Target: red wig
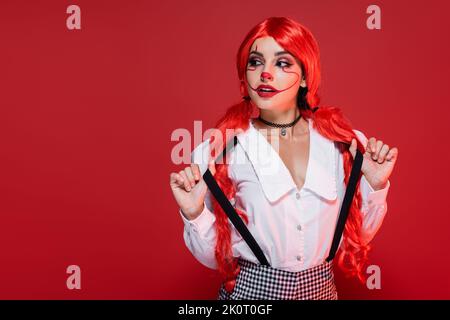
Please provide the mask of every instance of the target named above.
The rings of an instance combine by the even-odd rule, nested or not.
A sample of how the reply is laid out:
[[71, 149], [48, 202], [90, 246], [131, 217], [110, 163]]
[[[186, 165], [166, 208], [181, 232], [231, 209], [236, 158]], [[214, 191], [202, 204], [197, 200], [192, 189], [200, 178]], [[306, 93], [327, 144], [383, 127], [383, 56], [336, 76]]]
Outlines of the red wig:
[[[337, 107], [320, 107], [313, 113], [310, 106], [318, 106], [320, 99], [317, 93], [320, 81], [320, 64], [318, 44], [310, 31], [299, 23], [289, 18], [283, 17], [270, 17], [252, 28], [243, 41], [237, 53], [237, 69], [240, 82], [240, 88], [242, 96], [248, 96], [247, 88], [246, 69], [250, 49], [253, 43], [257, 38], [270, 36], [282, 47], [296, 57], [300, 64], [307, 84], [306, 94], [300, 89], [298, 96], [298, 107], [304, 119], [312, 119], [315, 129], [323, 136], [337, 143], [339, 151], [343, 154], [345, 176], [344, 180], [347, 185], [351, 170], [353, 159], [348, 147], [352, 139], [356, 139], [360, 151], [365, 154], [364, 147], [353, 131], [349, 122]], [[367, 260], [369, 245], [363, 241], [361, 232], [362, 222], [361, 205], [362, 203], [359, 182], [350, 209], [344, 232], [343, 244], [338, 256], [338, 264], [349, 276], [353, 275], [364, 281], [363, 267]], [[224, 278], [225, 288], [232, 292], [239, 269], [237, 259], [233, 257], [231, 243], [231, 226], [225, 213], [217, 201], [213, 197], [213, 211], [216, 217], [215, 229], [217, 235], [215, 247], [215, 255], [219, 271]], [[250, 119], [255, 108], [251, 100], [243, 99], [242, 101], [230, 107], [217, 123], [216, 127], [223, 137], [228, 140], [210, 138], [211, 150], [221, 150], [231, 137], [227, 136], [227, 130], [244, 131], [248, 129]], [[236, 192], [228, 175], [228, 160], [215, 164], [216, 171], [214, 177], [228, 199], [233, 198]], [[247, 225], [248, 218], [245, 212], [237, 208], [235, 209]]]

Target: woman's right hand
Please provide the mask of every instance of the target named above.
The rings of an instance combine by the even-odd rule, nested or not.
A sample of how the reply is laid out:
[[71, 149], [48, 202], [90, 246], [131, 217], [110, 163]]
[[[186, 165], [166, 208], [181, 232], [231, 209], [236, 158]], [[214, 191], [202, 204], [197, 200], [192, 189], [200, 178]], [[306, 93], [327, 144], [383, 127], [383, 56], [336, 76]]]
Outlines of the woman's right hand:
[[[177, 203], [185, 217], [189, 220], [193, 220], [201, 214], [204, 208], [204, 202], [207, 190], [207, 186], [201, 174], [198, 164], [192, 164], [183, 170], [182, 170], [177, 173], [173, 171], [170, 175], [170, 185], [174, 196]], [[214, 162], [211, 162], [208, 167], [214, 176], [215, 171]]]

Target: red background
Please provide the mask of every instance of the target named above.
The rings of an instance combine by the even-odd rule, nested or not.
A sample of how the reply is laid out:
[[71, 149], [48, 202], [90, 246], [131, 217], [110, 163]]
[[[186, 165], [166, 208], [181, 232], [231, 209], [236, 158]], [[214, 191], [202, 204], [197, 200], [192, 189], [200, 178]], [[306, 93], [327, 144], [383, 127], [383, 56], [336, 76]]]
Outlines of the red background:
[[[380, 265], [382, 273], [382, 290], [368, 290], [355, 280], [345, 281], [341, 273], [336, 273], [340, 298], [376, 299], [413, 298], [450, 298], [448, 185], [449, 173], [445, 166], [449, 161], [448, 137], [449, 97], [449, 4], [445, 1], [170, 1], [76, 1], [81, 8], [81, 30], [70, 31], [66, 27], [68, 1], [2, 1], [0, 5], [0, 93], [0, 249], [0, 298], [5, 299], [180, 299], [215, 298], [220, 280], [215, 272], [198, 263], [186, 248], [182, 237], [183, 225], [169, 186], [169, 172], [183, 168], [171, 162], [171, 133], [177, 128], [186, 128], [193, 132], [193, 120], [203, 120], [203, 130], [209, 128], [228, 106], [240, 98], [234, 58], [239, 44], [252, 26], [270, 16], [290, 16], [308, 27], [318, 40], [321, 50], [323, 80], [321, 89], [322, 103], [340, 106], [357, 129], [399, 148], [399, 158], [391, 180], [387, 217], [375, 241], [370, 263]], [[366, 25], [366, 7], [372, 4], [381, 6], [382, 30], [367, 30]], [[66, 267], [72, 264], [81, 266], [82, 290], [67, 290], [66, 285]]]

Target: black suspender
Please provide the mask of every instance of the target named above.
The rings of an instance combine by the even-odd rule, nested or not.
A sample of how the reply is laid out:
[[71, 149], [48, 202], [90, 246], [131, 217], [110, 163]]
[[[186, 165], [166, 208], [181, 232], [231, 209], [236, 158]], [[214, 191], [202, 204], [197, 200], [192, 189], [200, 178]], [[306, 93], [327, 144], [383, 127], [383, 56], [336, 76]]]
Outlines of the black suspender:
[[[234, 226], [248, 245], [258, 260], [262, 265], [270, 266], [270, 265], [262, 250], [246, 226], [217, 183], [209, 169], [208, 168], [202, 176], [210, 191], [224, 211]], [[334, 235], [330, 251], [326, 261], [331, 261], [334, 257], [339, 246], [340, 240], [342, 236], [352, 200], [355, 192], [357, 183], [359, 179], [363, 158], [362, 154], [358, 149], [352, 166], [351, 172], [344, 197]], [[218, 159], [221, 157], [225, 157], [227, 151], [234, 147], [237, 143], [237, 137], [235, 136], [233, 140], [229, 142]]]
[[357, 183], [359, 179], [362, 164], [363, 160], [363, 156], [361, 152], [357, 149], [356, 155], [352, 167], [351, 172], [344, 197], [335, 231], [333, 238], [332, 245], [328, 256], [326, 261], [331, 261], [334, 257], [339, 246], [341, 237], [343, 233], [345, 225], [349, 212], [351, 204], [356, 188]]
[[[241, 235], [257, 258], [259, 262], [263, 265], [270, 266], [262, 250], [246, 226], [217, 183], [209, 169], [202, 175], [204, 180], [211, 192], [230, 220]], [[223, 151], [221, 157], [225, 157], [226, 151], [227, 149], [230, 150], [230, 144], [233, 143], [232, 147], [236, 146], [237, 140], [236, 135], [233, 140], [229, 143]]]

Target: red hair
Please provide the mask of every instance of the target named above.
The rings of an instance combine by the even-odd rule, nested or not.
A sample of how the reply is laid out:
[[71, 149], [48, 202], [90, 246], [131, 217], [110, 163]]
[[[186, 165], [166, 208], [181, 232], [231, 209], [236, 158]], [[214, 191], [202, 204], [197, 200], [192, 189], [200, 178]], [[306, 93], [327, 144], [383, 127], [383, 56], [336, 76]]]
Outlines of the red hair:
[[[272, 17], [263, 21], [250, 30], [243, 41], [237, 53], [237, 69], [240, 82], [240, 88], [242, 96], [248, 96], [247, 88], [246, 69], [250, 49], [253, 43], [257, 38], [269, 36], [274, 38], [279, 45], [296, 57], [301, 65], [307, 86], [306, 95], [300, 91], [298, 97], [298, 107], [304, 119], [312, 119], [314, 127], [321, 135], [337, 143], [339, 151], [343, 154], [345, 178], [345, 184], [347, 185], [351, 170], [353, 158], [349, 151], [348, 146], [354, 137], [357, 142], [357, 148], [364, 154], [364, 147], [355, 134], [349, 122], [337, 107], [320, 107], [314, 113], [310, 106], [318, 106], [320, 99], [317, 93], [320, 82], [320, 64], [318, 44], [310, 31], [298, 22], [286, 17]], [[363, 267], [367, 260], [367, 254], [370, 248], [368, 244], [364, 242], [361, 232], [362, 222], [361, 206], [362, 202], [358, 181], [356, 192], [350, 207], [350, 211], [344, 231], [343, 244], [338, 257], [338, 264], [349, 275], [357, 276], [360, 280], [364, 281]], [[213, 198], [213, 211], [216, 217], [215, 229], [216, 233], [215, 255], [219, 272], [223, 275], [226, 289], [232, 292], [239, 269], [237, 259], [233, 257], [231, 242], [231, 228], [227, 216], [217, 201]], [[226, 137], [227, 141], [210, 139], [211, 150], [221, 150], [231, 137], [226, 136], [226, 129], [247, 130], [254, 108], [251, 100], [244, 100], [228, 108], [224, 116], [219, 119], [216, 126], [222, 137]], [[228, 161], [223, 161], [215, 164], [216, 172], [214, 176], [218, 184], [224, 192], [228, 199], [233, 198], [236, 192], [228, 175]], [[248, 218], [245, 212], [236, 208], [236, 210], [247, 225]]]

